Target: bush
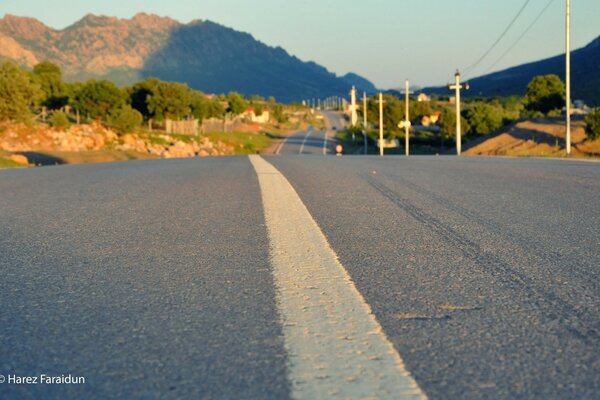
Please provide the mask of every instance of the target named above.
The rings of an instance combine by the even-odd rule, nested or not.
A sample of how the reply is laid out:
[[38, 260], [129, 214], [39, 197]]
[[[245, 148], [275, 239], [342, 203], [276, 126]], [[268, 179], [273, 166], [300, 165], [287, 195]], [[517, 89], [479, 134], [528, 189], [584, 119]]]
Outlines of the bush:
[[467, 110], [465, 114], [469, 127], [468, 132], [474, 134], [488, 134], [498, 129], [502, 126], [503, 120], [502, 110], [491, 105], [480, 103]]
[[586, 125], [586, 129], [585, 129], [587, 137], [591, 140], [595, 140], [600, 138], [600, 108], [594, 108], [585, 118]]
[[557, 75], [549, 74], [551, 75], [539, 76], [534, 77], [528, 85], [524, 101], [526, 109], [530, 111], [538, 111], [544, 114], [547, 114], [553, 110], [560, 110], [565, 104], [565, 88], [563, 83]]
[[130, 132], [134, 130], [140, 126], [143, 120], [142, 114], [128, 105], [121, 106], [122, 107], [111, 112], [108, 119], [109, 125], [119, 133], [126, 133]]
[[58, 111], [53, 113], [49, 120], [49, 124], [53, 127], [59, 129], [65, 129], [69, 127], [70, 126], [70, 122], [67, 116], [64, 112]]

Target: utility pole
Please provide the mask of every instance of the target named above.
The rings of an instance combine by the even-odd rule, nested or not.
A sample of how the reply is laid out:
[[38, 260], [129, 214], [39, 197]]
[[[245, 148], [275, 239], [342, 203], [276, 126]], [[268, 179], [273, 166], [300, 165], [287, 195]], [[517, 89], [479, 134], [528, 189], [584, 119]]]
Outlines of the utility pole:
[[405, 120], [400, 122], [399, 125], [400, 128], [405, 127], [405, 154], [408, 158], [410, 152], [409, 151], [409, 137], [411, 124], [409, 116], [409, 95], [413, 93], [410, 90], [409, 80], [407, 78], [405, 86]]
[[570, 156], [571, 150], [571, 102], [570, 67], [570, 0], [566, 0], [566, 152], [567, 156]]
[[355, 86], [352, 86], [352, 88], [350, 92], [351, 100], [351, 126], [354, 127], [356, 126], [358, 117], [357, 118], [357, 113], [356, 108], [357, 110], [356, 101], [356, 90]]
[[363, 126], [364, 146], [364, 153], [366, 156], [367, 152], [367, 99], [366, 92], [363, 92]]
[[384, 156], [383, 129], [383, 103], [384, 103], [382, 94], [380, 91], [379, 96], [379, 101], [378, 99], [379, 107], [379, 144], [380, 156]]
[[461, 117], [460, 110], [461, 112], [460, 101], [460, 90], [464, 88], [466, 90], [470, 89], [468, 84], [463, 87], [460, 83], [460, 73], [457, 68], [455, 75], [455, 85], [450, 85], [447, 87], [451, 90], [455, 90], [456, 115], [456, 143], [457, 155], [460, 156], [461, 154]]

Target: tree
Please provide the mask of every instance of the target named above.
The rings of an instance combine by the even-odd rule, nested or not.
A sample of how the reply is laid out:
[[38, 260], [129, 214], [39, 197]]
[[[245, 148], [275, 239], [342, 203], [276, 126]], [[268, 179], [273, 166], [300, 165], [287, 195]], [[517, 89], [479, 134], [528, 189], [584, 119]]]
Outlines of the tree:
[[284, 113], [284, 109], [282, 105], [280, 104], [275, 104], [272, 108], [272, 114], [274, 119], [279, 123], [285, 123], [288, 119], [287, 115]]
[[586, 127], [586, 136], [591, 140], [595, 140], [600, 138], [600, 108], [595, 108], [585, 117]]
[[119, 133], [125, 133], [130, 132], [134, 130], [140, 126], [143, 120], [142, 114], [128, 105], [124, 105], [117, 109], [113, 109], [110, 113], [108, 119], [109, 125]]
[[145, 118], [150, 118], [151, 114], [148, 108], [148, 97], [154, 94], [156, 88], [161, 81], [156, 78], [147, 78], [137, 83], [132, 87], [128, 90], [130, 102], [131, 106], [142, 114]]
[[430, 102], [422, 101], [423, 102], [415, 101], [410, 101], [410, 107], [409, 111], [410, 115], [409, 119], [412, 121], [415, 120], [420, 120], [424, 116], [430, 116], [432, 113]]
[[243, 113], [248, 106], [248, 104], [244, 98], [239, 94], [235, 92], [231, 92], [227, 95], [228, 107], [228, 111], [235, 115], [239, 115], [239, 114]]
[[[399, 100], [397, 97], [390, 95], [383, 95], [384, 104], [383, 105], [383, 124], [385, 131], [384, 135], [388, 138], [393, 137], [393, 132], [399, 132], [398, 123], [405, 119], [405, 109], [404, 102]], [[367, 117], [369, 122], [375, 125], [379, 125], [379, 109], [378, 96], [374, 96], [369, 100], [367, 110]]]
[[465, 112], [466, 119], [469, 127], [468, 133], [479, 134], [487, 134], [498, 129], [502, 126], [503, 120], [502, 110], [487, 104], [481, 103], [476, 104]]
[[103, 81], [90, 80], [83, 85], [74, 95], [74, 105], [76, 109], [94, 119], [99, 118], [106, 118], [111, 111], [119, 108], [125, 104], [125, 93], [110, 81], [102, 80]]
[[33, 73], [39, 83], [44, 95], [44, 99], [42, 104], [50, 109], [59, 109], [67, 105], [69, 101], [68, 90], [62, 78], [62, 73], [59, 67], [55, 64], [49, 61], [45, 61], [34, 66]]
[[526, 109], [533, 112], [537, 111], [547, 115], [551, 111], [561, 109], [565, 104], [565, 88], [562, 82], [558, 76], [553, 74], [534, 77], [528, 85], [524, 101]]
[[[445, 109], [442, 113], [440, 120], [440, 123], [442, 134], [448, 137], [454, 137], [456, 134], [456, 112], [451, 109]], [[467, 120], [461, 115], [461, 132], [468, 132], [470, 128]]]
[[152, 94], [148, 95], [147, 100], [148, 111], [152, 117], [160, 121], [167, 119], [180, 119], [190, 114], [191, 112], [190, 104], [192, 99], [191, 91], [187, 85], [174, 82], [165, 82], [159, 81], [153, 90]]
[[33, 75], [21, 69], [13, 61], [6, 61], [0, 64], [0, 119], [17, 120], [26, 120], [32, 117], [32, 110], [39, 102], [43, 98], [43, 93], [40, 88]]

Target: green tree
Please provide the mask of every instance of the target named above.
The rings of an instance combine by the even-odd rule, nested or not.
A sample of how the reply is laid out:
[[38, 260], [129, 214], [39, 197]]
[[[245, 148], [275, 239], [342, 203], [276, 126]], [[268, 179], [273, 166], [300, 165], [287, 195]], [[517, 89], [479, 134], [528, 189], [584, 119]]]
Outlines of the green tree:
[[600, 138], [600, 108], [595, 108], [585, 117], [586, 126], [585, 130], [586, 132], [586, 136], [591, 140], [595, 140]]
[[55, 111], [52, 115], [49, 120], [49, 124], [53, 127], [59, 129], [65, 129], [69, 127], [70, 123], [68, 118], [66, 114], [60, 111]]
[[410, 110], [409, 108], [410, 116], [410, 121], [416, 120], [420, 120], [424, 116], [428, 116], [432, 114], [432, 110], [430, 102], [421, 101], [423, 102], [415, 101], [410, 101]]
[[164, 82], [160, 81], [153, 90], [153, 93], [147, 96], [147, 107], [151, 117], [157, 120], [161, 121], [165, 119], [180, 119], [190, 114], [191, 110], [190, 104], [192, 99], [192, 92], [187, 85], [174, 82]]
[[528, 111], [539, 112], [546, 114], [554, 110], [560, 110], [565, 104], [565, 88], [562, 82], [558, 76], [553, 74], [534, 77], [528, 85], [524, 101], [525, 106]]
[[503, 119], [502, 110], [496, 107], [483, 103], [478, 103], [467, 110], [466, 109], [465, 116], [470, 130], [464, 132], [476, 134], [487, 134], [498, 129], [503, 125]]
[[[397, 124], [405, 118], [405, 109], [404, 102], [399, 100], [397, 97], [390, 95], [383, 95], [383, 118], [384, 134], [387, 139], [393, 137], [400, 131]], [[374, 125], [379, 125], [379, 109], [378, 96], [375, 96], [368, 100], [367, 115], [368, 121]]]
[[122, 105], [119, 109], [115, 109], [111, 110], [108, 119], [109, 125], [119, 133], [125, 133], [130, 132], [134, 130], [140, 126], [143, 120], [142, 114], [128, 105]]
[[231, 92], [227, 95], [228, 107], [228, 111], [235, 115], [238, 115], [244, 112], [248, 105], [246, 101], [243, 96], [235, 92]]
[[285, 123], [288, 119], [287, 115], [285, 114], [283, 105], [279, 104], [277, 104], [272, 107], [272, 115], [275, 120], [279, 123]]
[[7, 120], [29, 120], [32, 116], [32, 109], [37, 106], [44, 95], [39, 85], [35, 80], [33, 75], [21, 69], [13, 61], [6, 61], [0, 64], [0, 119]]
[[[443, 135], [448, 138], [456, 136], [456, 112], [451, 109], [444, 109], [441, 116], [440, 121], [441, 130]], [[468, 132], [470, 128], [467, 120], [461, 115], [461, 132]]]
[[62, 73], [59, 67], [55, 64], [49, 61], [45, 61], [34, 66], [33, 71], [34, 76], [36, 77], [44, 94], [44, 99], [42, 104], [50, 109], [59, 109], [67, 105], [69, 101], [68, 89], [62, 78]]
[[156, 78], [151, 77], [143, 80], [137, 83], [131, 87], [128, 91], [130, 103], [132, 107], [141, 113], [144, 117], [149, 118], [152, 116], [148, 108], [148, 97], [154, 94], [156, 88], [161, 81]]
[[107, 118], [108, 114], [114, 109], [118, 109], [125, 104], [125, 93], [112, 82], [104, 80], [101, 81], [91, 80], [81, 86], [74, 96], [74, 106], [82, 113], [94, 119], [99, 118]]

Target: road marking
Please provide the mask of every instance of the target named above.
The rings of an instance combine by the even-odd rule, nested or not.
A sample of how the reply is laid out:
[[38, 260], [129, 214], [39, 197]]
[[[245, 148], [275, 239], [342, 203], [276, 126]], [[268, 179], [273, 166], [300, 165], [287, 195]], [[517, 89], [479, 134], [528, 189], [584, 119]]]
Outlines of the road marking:
[[306, 135], [305, 136], [300, 148], [299, 153], [299, 154], [303, 154], [304, 147], [309, 135], [312, 133], [312, 127], [309, 127]]
[[289, 182], [277, 169], [258, 155], [250, 155], [250, 160], [258, 176], [270, 244], [270, 254], [277, 294], [278, 308], [283, 327], [285, 347], [289, 356], [288, 373], [292, 386], [292, 397], [296, 399], [422, 399], [426, 397], [404, 366], [403, 361], [385, 335], [369, 307], [328, 243], [326, 238]]

